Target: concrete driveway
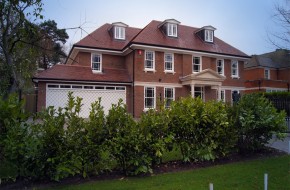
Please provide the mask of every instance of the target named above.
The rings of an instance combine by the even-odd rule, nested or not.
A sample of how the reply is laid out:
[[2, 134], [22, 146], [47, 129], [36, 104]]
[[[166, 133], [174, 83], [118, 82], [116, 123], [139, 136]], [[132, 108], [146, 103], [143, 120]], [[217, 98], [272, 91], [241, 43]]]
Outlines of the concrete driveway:
[[268, 145], [270, 147], [283, 151], [289, 154], [290, 154], [290, 133], [288, 133], [286, 138], [283, 140], [279, 140], [275, 137], [272, 138], [274, 139], [271, 139]]

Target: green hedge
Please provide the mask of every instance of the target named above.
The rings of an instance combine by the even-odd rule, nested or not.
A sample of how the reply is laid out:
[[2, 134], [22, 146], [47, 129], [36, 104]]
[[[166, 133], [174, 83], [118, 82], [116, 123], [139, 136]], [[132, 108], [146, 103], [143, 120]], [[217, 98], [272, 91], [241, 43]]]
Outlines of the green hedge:
[[232, 115], [234, 118], [234, 124], [238, 133], [239, 140], [237, 144], [240, 152], [256, 151], [264, 147], [272, 137], [275, 133], [278, 138], [282, 138], [286, 135], [282, 134], [287, 130], [285, 119], [286, 115], [284, 111], [278, 112], [276, 108], [270, 103], [270, 101], [261, 94], [254, 93], [245, 95], [244, 95], [238, 103], [238, 104], [231, 108], [234, 110]]
[[32, 115], [26, 115], [23, 111], [23, 103], [17, 101], [17, 96], [11, 96], [6, 100], [0, 100], [0, 163], [0, 181], [6, 181], [20, 179], [49, 179], [58, 181], [69, 176], [79, 175], [85, 177], [117, 169], [128, 175], [138, 175], [144, 173], [152, 173], [153, 166], [161, 163], [165, 152], [176, 151], [180, 150], [184, 162], [214, 160], [228, 155], [238, 150], [242, 152], [250, 150], [256, 151], [264, 146], [273, 134], [278, 134], [286, 128], [283, 122], [284, 113], [279, 113], [265, 98], [258, 95], [244, 95], [240, 102], [233, 107], [214, 101], [204, 102], [199, 98], [186, 97], [174, 102], [169, 110], [160, 105], [160, 110], [150, 110], [142, 115], [139, 121], [135, 121], [127, 111], [126, 107], [122, 101], [112, 107], [107, 115], [105, 115], [100, 99], [92, 103], [89, 118], [85, 120], [79, 116], [82, 105], [82, 99], [69, 92], [66, 107], [57, 109], [50, 107], [36, 114], [31, 122]]

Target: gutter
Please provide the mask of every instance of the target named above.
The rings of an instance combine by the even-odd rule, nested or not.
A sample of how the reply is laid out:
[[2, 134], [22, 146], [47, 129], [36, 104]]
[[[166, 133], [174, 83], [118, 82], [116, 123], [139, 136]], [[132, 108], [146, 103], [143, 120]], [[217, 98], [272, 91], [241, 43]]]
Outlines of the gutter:
[[133, 96], [132, 108], [133, 118], [135, 118], [135, 49], [132, 49], [130, 46], [129, 49], [131, 49], [133, 53], [133, 57], [132, 68], [133, 76], [132, 76], [133, 78], [132, 81], [133, 79], [132, 84], [132, 98]]
[[131, 41], [130, 43], [122, 49], [117, 49], [103, 48], [84, 46], [79, 46], [74, 45], [70, 51], [68, 56], [67, 57], [65, 64], [70, 60], [75, 61], [74, 58], [70, 58], [74, 50], [78, 50], [97, 51], [111, 53], [119, 55], [126, 55], [126, 53], [130, 48], [132, 50], [136, 48], [142, 48], [140, 49], [149, 48], [155, 48], [160, 50], [171, 51], [175, 51], [179, 53], [196, 54], [206, 55], [213, 56], [218, 56], [225, 57], [231, 59], [243, 59], [247, 60], [251, 58], [251, 56], [246, 56], [222, 53], [200, 50], [181, 48], [168, 46], [164, 46], [155, 44], [137, 43], [135, 42], [131, 43]]
[[32, 78], [32, 81], [35, 83], [37, 83], [41, 81], [46, 82], [57, 82], [74, 83], [80, 83], [84, 84], [82, 83], [97, 84], [115, 84], [128, 85], [132, 85], [132, 82], [128, 82], [112, 81], [98, 81], [82, 80], [75, 80], [59, 79], [54, 79], [38, 78]]

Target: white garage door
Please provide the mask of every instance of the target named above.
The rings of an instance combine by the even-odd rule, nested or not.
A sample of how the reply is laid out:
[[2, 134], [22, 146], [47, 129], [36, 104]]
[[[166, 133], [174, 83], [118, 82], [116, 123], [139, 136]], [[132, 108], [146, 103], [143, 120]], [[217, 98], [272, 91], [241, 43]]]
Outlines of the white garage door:
[[118, 104], [119, 99], [123, 99], [123, 102], [126, 103], [126, 88], [123, 86], [110, 86], [90, 85], [68, 84], [47, 84], [46, 93], [46, 107], [53, 106], [57, 109], [59, 107], [65, 107], [67, 103], [68, 97], [68, 92], [73, 92], [73, 97], [81, 97], [83, 106], [81, 108], [80, 116], [86, 118], [89, 116], [90, 111], [91, 107], [91, 103], [95, 102], [101, 96], [101, 104], [104, 108], [105, 114], [108, 114], [109, 109], [110, 109], [112, 104]]

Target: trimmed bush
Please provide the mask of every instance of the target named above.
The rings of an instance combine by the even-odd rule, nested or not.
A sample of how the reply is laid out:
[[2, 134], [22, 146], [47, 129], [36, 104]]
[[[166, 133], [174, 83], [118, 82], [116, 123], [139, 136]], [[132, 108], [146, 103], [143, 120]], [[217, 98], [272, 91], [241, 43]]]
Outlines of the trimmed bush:
[[152, 166], [161, 163], [164, 152], [170, 152], [174, 147], [181, 151], [183, 162], [213, 160], [226, 156], [236, 150], [237, 146], [241, 152], [256, 151], [264, 147], [275, 133], [280, 139], [284, 136], [280, 133], [286, 130], [284, 112], [279, 113], [268, 100], [260, 94], [244, 95], [238, 104], [232, 107], [216, 101], [203, 102], [200, 98], [187, 97], [171, 103], [171, 109], [166, 109], [161, 105], [159, 110], [150, 110], [142, 115], [139, 122], [135, 122], [131, 115], [127, 113], [126, 107], [122, 101], [112, 107], [106, 117], [100, 99], [91, 104], [89, 119], [85, 120], [79, 116], [82, 105], [82, 99], [69, 92], [67, 105], [63, 108], [57, 108], [49, 107], [36, 115], [33, 121], [27, 121], [28, 117], [23, 111], [21, 102], [19, 103], [16, 96], [9, 97], [6, 101], [0, 100], [0, 159], [1, 163], [0, 170], [0, 180], [5, 181], [21, 178], [32, 179], [49, 179], [58, 181], [69, 176], [80, 175], [85, 177], [118, 168], [128, 175], [136, 175], [146, 173], [152, 173]]
[[165, 151], [171, 151], [173, 148], [173, 141], [174, 137], [173, 132], [172, 133], [169, 129], [170, 118], [169, 115], [169, 111], [168, 109], [164, 109], [162, 106], [160, 111], [156, 111], [152, 109], [151, 109], [147, 112], [143, 114], [142, 115], [139, 122], [138, 123], [138, 127], [140, 128], [141, 132], [144, 136], [144, 143], [146, 143], [145, 150], [150, 156], [152, 159], [152, 165], [158, 164], [162, 162], [162, 157]]
[[279, 138], [283, 137], [282, 133], [286, 131], [285, 116], [285, 112], [278, 112], [275, 108], [265, 97], [260, 94], [246, 94], [240, 100], [235, 108], [234, 124], [237, 129], [239, 137], [238, 146], [240, 152], [256, 151], [265, 147], [274, 134]]
[[137, 175], [143, 173], [152, 172], [151, 165], [151, 161], [152, 159], [146, 151], [144, 147], [146, 146], [144, 135], [140, 131], [136, 123], [130, 114], [128, 114], [125, 106], [120, 99], [118, 105], [112, 105], [112, 107], [109, 111], [107, 118], [106, 128], [107, 132], [107, 142], [110, 148], [111, 153], [116, 160], [119, 168], [127, 175]]
[[181, 153], [185, 162], [192, 160], [196, 161], [213, 160], [221, 156], [225, 156], [230, 153], [236, 142], [235, 130], [229, 125], [227, 111], [225, 105], [221, 102], [204, 102], [199, 98], [186, 97], [188, 98], [183, 98], [179, 101], [173, 103], [170, 114], [171, 116], [170, 129], [174, 134], [175, 144], [180, 147]]
[[11, 180], [16, 180], [17, 177], [32, 176], [34, 169], [30, 162], [33, 161], [35, 156], [38, 152], [37, 151], [38, 141], [33, 136], [29, 128], [29, 124], [27, 123], [28, 115], [25, 114], [23, 107], [24, 103], [22, 100], [20, 103], [16, 94], [12, 94], [4, 101], [0, 96], [0, 159], [1, 165], [0, 170], [0, 178], [4, 181]]

